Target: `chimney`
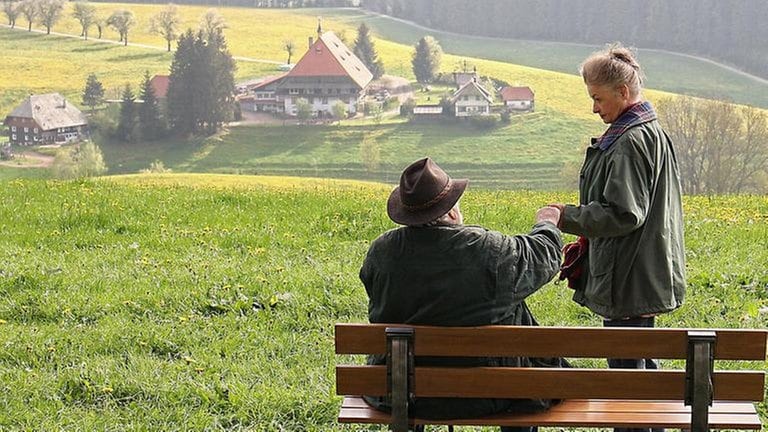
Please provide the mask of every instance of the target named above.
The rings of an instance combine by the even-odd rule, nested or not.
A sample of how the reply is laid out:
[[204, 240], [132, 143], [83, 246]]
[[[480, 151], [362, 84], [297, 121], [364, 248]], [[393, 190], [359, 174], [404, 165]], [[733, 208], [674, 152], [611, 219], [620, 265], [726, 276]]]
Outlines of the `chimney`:
[[308, 39], [308, 48], [311, 48], [313, 44], [314, 41], [312, 36], [309, 36]]

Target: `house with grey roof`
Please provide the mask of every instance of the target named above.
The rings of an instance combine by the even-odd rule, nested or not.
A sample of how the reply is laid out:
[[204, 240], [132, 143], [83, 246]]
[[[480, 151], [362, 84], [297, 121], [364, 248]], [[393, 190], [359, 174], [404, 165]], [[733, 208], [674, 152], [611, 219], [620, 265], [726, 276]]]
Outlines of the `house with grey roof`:
[[11, 144], [19, 145], [62, 144], [83, 139], [88, 130], [88, 124], [85, 115], [77, 108], [58, 93], [37, 95], [30, 95], [6, 117], [3, 124], [8, 128], [8, 134]]

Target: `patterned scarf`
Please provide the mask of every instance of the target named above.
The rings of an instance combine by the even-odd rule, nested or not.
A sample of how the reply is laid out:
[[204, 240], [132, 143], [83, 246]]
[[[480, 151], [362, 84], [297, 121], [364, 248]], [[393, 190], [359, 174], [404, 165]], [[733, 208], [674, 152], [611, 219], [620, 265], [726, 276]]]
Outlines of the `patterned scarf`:
[[629, 129], [635, 126], [652, 121], [657, 119], [656, 112], [648, 101], [639, 103], [632, 106], [615, 121], [610, 126], [602, 136], [596, 140], [595, 146], [604, 151], [610, 148], [620, 136], [624, 134]]

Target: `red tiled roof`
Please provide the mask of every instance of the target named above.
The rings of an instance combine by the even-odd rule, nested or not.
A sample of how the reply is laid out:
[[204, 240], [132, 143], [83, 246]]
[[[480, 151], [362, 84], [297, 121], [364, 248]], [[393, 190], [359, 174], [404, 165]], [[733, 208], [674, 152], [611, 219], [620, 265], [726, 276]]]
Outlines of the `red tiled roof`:
[[534, 94], [530, 87], [509, 87], [504, 87], [501, 91], [502, 101], [518, 100], [534, 100]]
[[361, 88], [365, 88], [372, 79], [372, 74], [356, 56], [332, 32], [326, 32], [321, 35], [287, 75], [293, 77], [320, 76], [348, 76]]
[[169, 75], [156, 75], [151, 78], [150, 83], [156, 98], [163, 99], [167, 97], [167, 93], [169, 84]]

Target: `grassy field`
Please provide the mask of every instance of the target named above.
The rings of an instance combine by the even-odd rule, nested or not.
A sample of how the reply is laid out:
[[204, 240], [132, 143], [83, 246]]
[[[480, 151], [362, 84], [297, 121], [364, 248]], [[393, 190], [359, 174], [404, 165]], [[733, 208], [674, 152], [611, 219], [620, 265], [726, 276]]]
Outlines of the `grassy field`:
[[[602, 126], [546, 111], [513, 117], [510, 126], [489, 131], [477, 130], [462, 124], [402, 124], [322, 126], [253, 126], [232, 128], [227, 134], [192, 143], [179, 141], [161, 146], [150, 144], [143, 145], [115, 144], [101, 146], [112, 173], [127, 173], [146, 168], [157, 158], [176, 172], [209, 172], [251, 174], [295, 175], [376, 180], [391, 183], [396, 182], [403, 167], [420, 157], [428, 154], [455, 175], [469, 177], [475, 187], [519, 189], [558, 189], [577, 178], [577, 174], [563, 166], [578, 166], [589, 136], [601, 130]], [[366, 164], [362, 148], [374, 147], [379, 155], [372, 165]]]
[[[356, 274], [370, 240], [392, 226], [383, 212], [388, 187], [351, 182], [230, 176], [166, 175], [153, 177], [134, 176], [89, 182], [5, 181], [0, 212], [4, 234], [0, 240], [0, 423], [0, 430], [145, 430], [360, 431], [361, 427], [344, 427], [333, 423], [339, 401], [334, 395], [332, 323], [366, 320], [366, 296]], [[687, 303], [681, 310], [659, 317], [661, 327], [768, 327], [768, 269], [755, 263], [767, 263], [768, 199], [763, 197], [685, 199], [689, 289]], [[548, 202], [574, 199], [573, 195], [524, 192], [483, 192], [469, 189], [462, 203], [468, 221], [513, 234], [530, 229], [534, 209]], [[530, 306], [543, 325], [601, 325], [598, 319], [570, 301], [570, 293], [562, 286], [548, 285], [530, 299]]]
[[[580, 63], [592, 52], [602, 47], [565, 43], [477, 37], [423, 29], [385, 16], [375, 16], [352, 10], [343, 11], [350, 23], [366, 22], [380, 39], [411, 46], [427, 33], [438, 40], [445, 51], [454, 55], [492, 60], [570, 74], [576, 74]], [[768, 83], [738, 74], [723, 67], [704, 61], [676, 54], [640, 49], [637, 54], [648, 76], [647, 85], [650, 88], [708, 98], [731, 100], [737, 103], [768, 108]], [[451, 59], [445, 66], [449, 70], [461, 70], [462, 62]], [[398, 65], [398, 61], [391, 63], [391, 59], [387, 58], [386, 68]], [[471, 66], [475, 61], [469, 60]]]

